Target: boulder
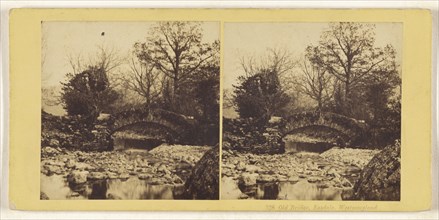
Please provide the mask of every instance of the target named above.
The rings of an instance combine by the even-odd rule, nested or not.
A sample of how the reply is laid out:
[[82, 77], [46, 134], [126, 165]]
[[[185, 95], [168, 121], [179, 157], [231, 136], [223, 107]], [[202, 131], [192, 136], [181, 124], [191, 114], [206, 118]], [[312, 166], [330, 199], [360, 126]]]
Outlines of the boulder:
[[42, 155], [43, 157], [54, 156], [60, 153], [56, 148], [51, 147], [47, 146], [48, 147], [44, 147], [42, 150]]
[[321, 178], [313, 176], [311, 176], [307, 178], [307, 181], [310, 183], [315, 183], [321, 181]]
[[192, 170], [191, 174], [185, 183], [183, 192], [181, 196], [177, 196], [177, 198], [186, 199], [196, 199], [200, 200], [204, 199], [213, 200], [219, 200], [219, 146], [217, 145], [206, 152], [203, 156], [197, 163]]
[[138, 178], [141, 180], [145, 180], [150, 178], [153, 176], [149, 174], [138, 174]]
[[61, 167], [54, 165], [44, 165], [43, 168], [45, 171], [42, 172], [45, 173], [48, 175], [58, 174], [58, 175], [62, 174], [63, 171]]
[[74, 170], [76, 171], [72, 171], [67, 177], [68, 182], [71, 184], [82, 184], [86, 182], [87, 181], [87, 177], [89, 172], [87, 171], [82, 171]]
[[111, 194], [113, 193], [108, 193], [107, 198], [107, 199], [112, 200], [122, 200], [123, 198], [117, 195]]
[[152, 178], [148, 180], [148, 184], [155, 185], [163, 185], [167, 182], [165, 178], [154, 178], [156, 177]]
[[92, 172], [88, 174], [87, 179], [94, 180], [101, 180], [107, 177], [106, 176], [104, 173], [98, 172]]
[[108, 172], [107, 175], [108, 179], [117, 179], [119, 177], [116, 173], [110, 172]]
[[69, 168], [74, 168], [76, 164], [77, 163], [73, 160], [69, 159], [65, 162], [65, 167], [71, 169]]
[[238, 185], [245, 186], [245, 187], [252, 186], [256, 185], [256, 181], [257, 181], [259, 175], [254, 173], [242, 173], [240, 177], [238, 183]]
[[372, 159], [365, 167], [361, 173], [358, 181], [355, 183], [353, 193], [348, 200], [363, 200], [386, 201], [400, 201], [400, 186], [401, 182], [400, 171], [400, 144], [398, 140], [394, 145], [387, 146], [379, 153], [375, 155]]
[[84, 163], [76, 163], [75, 165], [75, 169], [80, 170], [91, 170], [92, 168], [92, 166], [88, 164]]
[[162, 164], [159, 166], [158, 165], [157, 171], [160, 172], [167, 174], [168, 174], [172, 173], [167, 169], [166, 165]]
[[249, 165], [245, 166], [245, 171], [252, 173], [257, 173], [261, 170], [258, 166], [254, 165]]
[[295, 175], [291, 175], [293, 176], [289, 176], [287, 181], [290, 182], [295, 183], [299, 181], [299, 177]]
[[125, 178], [125, 180], [129, 178], [131, 176], [127, 173], [123, 173], [119, 175], [119, 179], [120, 179], [124, 180]]
[[236, 169], [240, 171], [245, 170], [246, 165], [245, 164], [243, 161], [239, 161], [236, 165]]

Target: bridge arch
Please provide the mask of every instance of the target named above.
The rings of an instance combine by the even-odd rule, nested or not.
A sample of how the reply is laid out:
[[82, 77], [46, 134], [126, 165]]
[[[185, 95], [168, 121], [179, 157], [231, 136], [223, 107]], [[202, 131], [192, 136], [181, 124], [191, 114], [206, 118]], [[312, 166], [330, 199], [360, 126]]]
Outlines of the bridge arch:
[[280, 129], [282, 137], [284, 137], [287, 135], [297, 133], [304, 129], [312, 127], [323, 127], [332, 131], [336, 132], [346, 144], [357, 144], [364, 135], [367, 126], [364, 122], [338, 114], [329, 112], [308, 111], [291, 115], [287, 118], [282, 119]]
[[175, 143], [185, 143], [190, 137], [196, 122], [195, 120], [183, 115], [160, 109], [152, 109], [148, 111], [145, 109], [134, 109], [117, 113], [112, 116], [112, 121], [110, 131], [110, 135], [112, 135], [116, 132], [131, 128], [133, 126], [143, 127], [146, 134], [151, 136], [151, 139], [162, 139], [168, 142]]

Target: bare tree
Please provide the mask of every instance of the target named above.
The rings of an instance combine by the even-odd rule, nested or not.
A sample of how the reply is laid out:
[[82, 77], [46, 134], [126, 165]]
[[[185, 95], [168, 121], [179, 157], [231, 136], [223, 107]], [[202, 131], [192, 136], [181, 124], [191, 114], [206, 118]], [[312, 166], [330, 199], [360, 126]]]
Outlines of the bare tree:
[[141, 62], [135, 58], [130, 59], [130, 70], [129, 75], [126, 81], [127, 88], [133, 91], [139, 95], [144, 99], [146, 107], [149, 108], [153, 102], [157, 100], [161, 93], [162, 87], [161, 85], [162, 81], [162, 76], [161, 72], [157, 70], [153, 64], [145, 62]]
[[[332, 86], [333, 77], [327, 72], [326, 68], [317, 65], [313, 63], [309, 60], [309, 56], [305, 56], [300, 66], [302, 74], [298, 78], [298, 83], [299, 91], [303, 93], [309, 97], [317, 102], [317, 110], [321, 111], [324, 105], [331, 100], [333, 95]], [[312, 53], [314, 51], [308, 51], [308, 53]]]
[[173, 22], [158, 22], [157, 26], [150, 29], [150, 33], [145, 43], [139, 42], [135, 44], [136, 52], [139, 59], [145, 62], [153, 63], [156, 68], [172, 81], [172, 87], [167, 85], [168, 90], [170, 90], [170, 96], [171, 103], [174, 108], [178, 108], [176, 102], [177, 98], [180, 94], [180, 87], [183, 82], [192, 76], [201, 65], [213, 58], [218, 53], [217, 46], [214, 45], [219, 43], [207, 44], [202, 43], [202, 29], [199, 22], [185, 22], [175, 21]]
[[240, 64], [246, 75], [247, 78], [263, 71], [270, 71], [277, 74], [278, 78], [282, 85], [282, 90], [286, 91], [292, 89], [294, 80], [293, 79], [293, 69], [297, 66], [297, 62], [295, 62], [290, 52], [284, 49], [276, 48], [267, 48], [267, 54], [259, 59], [255, 59], [254, 57], [242, 57], [240, 60]]
[[374, 46], [375, 40], [375, 25], [368, 24], [345, 22], [340, 23], [334, 23], [330, 25], [330, 29], [323, 33], [319, 45], [319, 52], [310, 58], [312, 62], [320, 65], [326, 68], [328, 72], [334, 76], [344, 84], [344, 97], [349, 101], [353, 88], [357, 85], [369, 74], [383, 65], [390, 62], [395, 59], [395, 52], [392, 46], [388, 45], [383, 48], [378, 48]]
[[89, 55], [86, 58], [80, 53], [74, 55], [70, 53], [67, 57], [69, 63], [72, 70], [73, 74], [77, 74], [82, 72], [92, 67], [104, 70], [108, 77], [110, 81], [110, 86], [113, 88], [120, 85], [121, 77], [115, 75], [119, 74], [114, 70], [119, 67], [125, 63], [126, 59], [120, 55], [119, 51], [113, 47], [110, 47], [102, 45], [98, 45], [95, 53]]

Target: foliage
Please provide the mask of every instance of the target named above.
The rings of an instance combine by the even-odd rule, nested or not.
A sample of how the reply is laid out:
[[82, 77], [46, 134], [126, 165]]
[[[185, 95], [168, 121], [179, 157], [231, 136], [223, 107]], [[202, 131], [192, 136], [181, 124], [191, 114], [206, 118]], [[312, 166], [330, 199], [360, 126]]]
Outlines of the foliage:
[[277, 73], [270, 70], [262, 70], [258, 73], [249, 77], [239, 77], [240, 85], [235, 86], [235, 94], [234, 98], [237, 108], [237, 110], [241, 118], [252, 118], [259, 120], [258, 126], [262, 126], [274, 115], [280, 112], [287, 104], [289, 100], [289, 96], [282, 90]]
[[[395, 57], [395, 51], [391, 45], [388, 45], [383, 48], [374, 47], [375, 39], [374, 25], [369, 24], [346, 22], [332, 23], [329, 29], [323, 33], [316, 51], [310, 59], [311, 62], [324, 68], [342, 84], [338, 86], [338, 100], [337, 105], [342, 105], [337, 108], [343, 111], [342, 113], [348, 116], [359, 118], [364, 115], [362, 110], [365, 106], [357, 105], [363, 103], [362, 96], [363, 94], [362, 87], [367, 79], [377, 71], [392, 73], [396, 72]], [[314, 46], [309, 46], [309, 50], [316, 47]]]
[[62, 83], [62, 92], [61, 96], [65, 109], [69, 115], [80, 115], [88, 117], [95, 118], [102, 112], [111, 112], [111, 105], [119, 95], [110, 87], [106, 73], [102, 68], [94, 67], [89, 67], [88, 69], [78, 74], [67, 74], [68, 80], [66, 83]]

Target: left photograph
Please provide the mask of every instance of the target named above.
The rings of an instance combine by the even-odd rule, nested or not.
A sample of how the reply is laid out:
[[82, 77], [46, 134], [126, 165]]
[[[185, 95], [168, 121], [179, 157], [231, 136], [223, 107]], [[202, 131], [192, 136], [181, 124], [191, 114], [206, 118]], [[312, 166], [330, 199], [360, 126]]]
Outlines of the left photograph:
[[167, 21], [163, 22], [41, 22], [41, 151], [40, 200], [95, 199], [145, 200], [150, 199], [219, 200], [219, 140], [220, 22]]

